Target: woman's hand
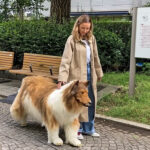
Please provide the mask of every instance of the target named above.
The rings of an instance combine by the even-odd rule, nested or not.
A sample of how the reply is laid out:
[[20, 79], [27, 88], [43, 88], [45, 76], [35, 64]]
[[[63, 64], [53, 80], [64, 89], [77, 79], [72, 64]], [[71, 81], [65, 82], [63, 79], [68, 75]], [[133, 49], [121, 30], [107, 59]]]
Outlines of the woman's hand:
[[62, 81], [58, 81], [57, 88], [60, 89], [62, 85], [66, 84], [66, 82]]
[[57, 88], [60, 89], [61, 87], [61, 81], [59, 81], [57, 85]]
[[98, 77], [98, 81], [101, 81], [102, 79], [102, 77]]

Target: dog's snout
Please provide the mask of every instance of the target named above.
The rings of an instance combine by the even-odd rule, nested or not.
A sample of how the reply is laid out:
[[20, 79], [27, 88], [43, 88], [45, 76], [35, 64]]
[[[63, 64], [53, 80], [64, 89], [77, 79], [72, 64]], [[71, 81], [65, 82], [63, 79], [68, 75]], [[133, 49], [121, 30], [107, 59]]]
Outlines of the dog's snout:
[[92, 102], [90, 101], [88, 104], [88, 106], [91, 106]]

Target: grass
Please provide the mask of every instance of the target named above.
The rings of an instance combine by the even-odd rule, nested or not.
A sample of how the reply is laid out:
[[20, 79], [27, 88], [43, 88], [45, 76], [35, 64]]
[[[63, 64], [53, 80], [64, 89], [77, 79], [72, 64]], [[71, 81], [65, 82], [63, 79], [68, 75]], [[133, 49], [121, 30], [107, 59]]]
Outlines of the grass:
[[108, 116], [120, 118], [124, 119], [138, 122], [150, 125], [150, 76], [142, 74], [137, 74], [136, 72], [136, 82], [135, 95], [132, 97], [128, 96], [129, 75], [129, 73], [128, 72], [122, 73], [117, 73], [113, 72], [111, 73], [106, 73], [102, 80], [103, 83], [122, 86], [122, 89], [116, 93], [105, 96], [105, 97], [98, 101], [97, 109], [97, 113], [102, 114]]

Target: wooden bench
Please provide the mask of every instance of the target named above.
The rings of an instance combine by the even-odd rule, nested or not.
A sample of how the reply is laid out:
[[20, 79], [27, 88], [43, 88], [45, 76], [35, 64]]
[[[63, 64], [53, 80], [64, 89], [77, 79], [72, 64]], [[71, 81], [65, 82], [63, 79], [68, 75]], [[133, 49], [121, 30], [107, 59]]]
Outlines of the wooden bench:
[[8, 70], [12, 68], [13, 64], [14, 56], [14, 52], [2, 51], [0, 51], [0, 70]]
[[23, 65], [22, 69], [18, 70], [9, 70], [10, 73], [20, 74], [27, 75], [38, 75], [48, 77], [52, 77], [50, 78], [57, 79], [58, 77], [59, 68], [61, 61], [61, 57], [57, 56], [53, 56], [49, 55], [38, 54], [24, 53], [24, 56]]

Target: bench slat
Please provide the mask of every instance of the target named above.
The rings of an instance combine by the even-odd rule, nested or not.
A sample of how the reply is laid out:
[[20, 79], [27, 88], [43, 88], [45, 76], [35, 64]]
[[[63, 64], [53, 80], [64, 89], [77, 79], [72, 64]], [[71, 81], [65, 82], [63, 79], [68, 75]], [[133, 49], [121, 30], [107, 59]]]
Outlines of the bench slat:
[[[50, 71], [51, 70], [46, 69], [48, 70], [44, 70], [39, 68], [36, 68], [38, 69], [32, 68], [32, 72], [34, 72], [38, 71], [38, 73], [40, 69], [40, 72], [48, 73], [49, 75]], [[58, 74], [59, 71], [57, 70], [52, 70], [53, 74]], [[31, 72], [30, 69], [22, 69], [27, 71], [30, 72]]]
[[58, 79], [58, 74], [50, 75], [50, 74], [37, 71], [35, 72], [30, 72], [26, 70], [20, 69], [22, 70], [9, 70], [10, 73], [20, 74], [32, 76], [30, 75], [41, 75], [39, 76], [49, 77], [56, 80]]
[[54, 62], [58, 63], [56, 62], [60, 63], [61, 61], [62, 60], [58, 58], [58, 59], [49, 58], [45, 59], [41, 57], [42, 58], [26, 58], [24, 59], [26, 63], [27, 62], [31, 62], [29, 61], [38, 62], [53, 62], [56, 63]]
[[[42, 71], [47, 70], [48, 73], [49, 69], [52, 69], [54, 71], [58, 71], [59, 69], [59, 67], [56, 68], [52, 67], [53, 68], [49, 67], [39, 66], [35, 66], [33, 67], [32, 65], [32, 69], [35, 70], [39, 70], [40, 69]], [[30, 70], [30, 67], [28, 66], [24, 66], [24, 68], [22, 69], [26, 70]]]
[[3, 70], [8, 70], [12, 68], [10, 67], [4, 66], [0, 66], [0, 70], [2, 71]]
[[24, 62], [24, 65], [32, 64], [35, 65], [33, 64], [38, 64], [49, 65], [50, 66], [52, 64], [59, 66], [60, 64], [60, 62], [55, 62], [57, 61], [53, 62], [55, 61], [50, 62], [52, 61], [45, 61], [41, 60], [43, 61], [28, 61]]

